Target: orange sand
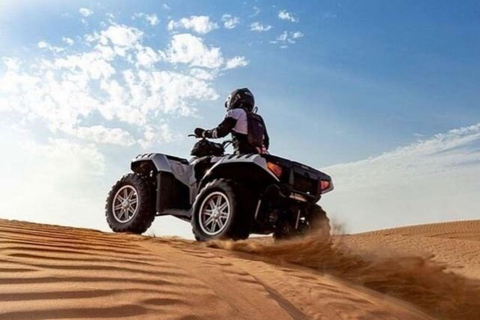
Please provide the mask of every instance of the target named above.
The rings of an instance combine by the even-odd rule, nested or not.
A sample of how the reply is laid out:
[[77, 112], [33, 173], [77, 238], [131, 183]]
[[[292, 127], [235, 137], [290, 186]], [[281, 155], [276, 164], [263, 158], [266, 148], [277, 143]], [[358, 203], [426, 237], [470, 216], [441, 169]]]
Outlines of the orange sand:
[[0, 320], [31, 319], [276, 319], [480, 319], [480, 221], [457, 222], [400, 228], [346, 236], [335, 236], [330, 243], [316, 235], [300, 240], [274, 244], [270, 239], [254, 239], [243, 242], [216, 242], [205, 244], [170, 238], [151, 238], [132, 235], [103, 233], [96, 231], [0, 220]]

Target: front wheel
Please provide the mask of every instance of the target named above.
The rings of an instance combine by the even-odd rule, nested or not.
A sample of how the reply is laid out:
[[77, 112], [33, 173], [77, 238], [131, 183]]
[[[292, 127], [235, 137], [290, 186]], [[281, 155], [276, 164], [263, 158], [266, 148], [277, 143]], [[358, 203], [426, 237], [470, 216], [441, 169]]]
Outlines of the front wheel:
[[250, 211], [247, 207], [248, 199], [245, 198], [246, 193], [245, 189], [241, 186], [228, 179], [217, 179], [208, 183], [200, 192], [197, 196], [194, 204], [192, 222], [192, 226], [193, 232], [197, 241], [206, 241], [216, 239], [231, 239], [236, 240], [248, 238], [249, 233], [249, 223]]
[[115, 232], [130, 232], [138, 234], [144, 233], [151, 225], [155, 217], [154, 186], [143, 176], [135, 173], [131, 173], [124, 176], [113, 186], [108, 196], [106, 206], [106, 219], [111, 229]]

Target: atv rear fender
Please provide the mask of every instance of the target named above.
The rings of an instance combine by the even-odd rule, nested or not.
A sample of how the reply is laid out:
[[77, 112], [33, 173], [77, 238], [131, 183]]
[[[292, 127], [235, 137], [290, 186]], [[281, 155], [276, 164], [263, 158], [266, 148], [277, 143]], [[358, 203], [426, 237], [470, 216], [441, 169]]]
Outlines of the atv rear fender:
[[210, 168], [201, 181], [199, 186], [199, 190], [208, 182], [218, 178], [223, 178], [230, 179], [245, 184], [250, 189], [255, 189], [262, 190], [267, 186], [274, 183], [278, 183], [279, 179], [268, 169], [266, 160], [258, 154], [247, 154], [243, 155], [230, 155], [223, 158]]

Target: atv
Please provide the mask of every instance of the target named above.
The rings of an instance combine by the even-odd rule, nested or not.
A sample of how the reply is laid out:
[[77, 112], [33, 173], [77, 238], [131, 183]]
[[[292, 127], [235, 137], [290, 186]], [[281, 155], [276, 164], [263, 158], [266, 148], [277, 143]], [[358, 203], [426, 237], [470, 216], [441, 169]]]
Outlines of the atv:
[[320, 229], [325, 235], [330, 233], [329, 220], [321, 207], [316, 204], [323, 194], [333, 190], [333, 184], [330, 176], [308, 166], [269, 154], [225, 154], [225, 148], [232, 142], [215, 143], [203, 138], [196, 143], [190, 153], [193, 157], [190, 161], [173, 156], [159, 153], [140, 154], [131, 161], [132, 172], [124, 176], [112, 187], [106, 202], [106, 219], [113, 232], [127, 232], [142, 234], [150, 227], [156, 216], [170, 215], [191, 223], [196, 241], [206, 241], [214, 239], [229, 239], [238, 240], [248, 238], [250, 234], [272, 234], [278, 240], [303, 235], [313, 229]]

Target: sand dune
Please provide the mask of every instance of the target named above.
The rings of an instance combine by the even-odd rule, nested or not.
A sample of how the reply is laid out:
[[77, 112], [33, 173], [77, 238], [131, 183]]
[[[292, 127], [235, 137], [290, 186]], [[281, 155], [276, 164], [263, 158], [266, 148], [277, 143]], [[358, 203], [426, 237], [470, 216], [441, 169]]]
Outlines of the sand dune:
[[382, 230], [349, 236], [342, 237], [342, 241], [353, 250], [362, 250], [375, 251], [387, 256], [389, 252], [395, 252], [396, 255], [407, 255], [432, 256], [432, 260], [448, 265], [447, 270], [472, 278], [480, 279], [480, 220], [474, 221], [463, 221], [422, 225], [392, 229]]
[[318, 235], [299, 240], [275, 244], [267, 239], [255, 239], [243, 242], [213, 242], [206, 245], [179, 239], [142, 237], [133, 235], [104, 233], [96, 231], [0, 220], [0, 319], [277, 319], [480, 319], [480, 221], [460, 222], [392, 229], [362, 234], [336, 237], [331, 242]]

